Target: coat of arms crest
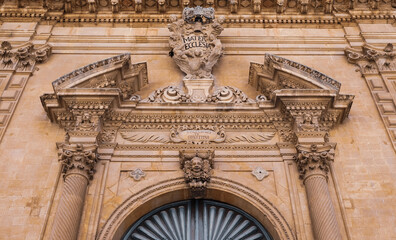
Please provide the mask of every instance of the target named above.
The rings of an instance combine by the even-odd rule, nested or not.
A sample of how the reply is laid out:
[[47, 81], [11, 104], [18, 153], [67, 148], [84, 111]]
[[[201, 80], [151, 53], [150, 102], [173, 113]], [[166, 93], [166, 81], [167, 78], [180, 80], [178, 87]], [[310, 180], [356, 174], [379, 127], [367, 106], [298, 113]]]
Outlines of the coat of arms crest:
[[203, 8], [199, 6], [194, 8], [185, 8], [183, 12], [183, 19], [177, 19], [176, 16], [171, 16], [171, 22], [168, 26], [171, 33], [169, 41], [171, 49], [172, 49], [171, 54], [174, 60], [179, 67], [186, 75], [183, 80], [209, 79], [213, 79], [212, 69], [222, 54], [223, 50], [220, 40], [217, 38], [223, 30], [222, 23], [224, 19], [215, 19], [213, 8]]

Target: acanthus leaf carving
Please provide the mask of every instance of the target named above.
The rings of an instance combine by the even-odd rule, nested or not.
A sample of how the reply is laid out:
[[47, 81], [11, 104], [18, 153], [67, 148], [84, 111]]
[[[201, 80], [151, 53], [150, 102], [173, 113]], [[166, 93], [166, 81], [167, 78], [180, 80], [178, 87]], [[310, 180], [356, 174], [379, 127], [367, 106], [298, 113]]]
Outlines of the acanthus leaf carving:
[[63, 145], [59, 150], [59, 161], [62, 163], [63, 167], [62, 173], [63, 172], [65, 178], [70, 174], [80, 174], [87, 178], [87, 180], [91, 180], [95, 172], [95, 167], [97, 160], [97, 145], [89, 145], [75, 144], [73, 145]]
[[227, 138], [226, 141], [227, 143], [244, 142], [251, 143], [255, 143], [266, 142], [270, 140], [275, 136], [275, 132], [266, 132], [262, 133], [248, 134], [248, 133], [235, 136]]
[[330, 151], [332, 149], [332, 145], [326, 145], [320, 146], [313, 144], [309, 146], [297, 145], [296, 148], [298, 153], [295, 159], [300, 176], [300, 178], [305, 180], [310, 176], [316, 174], [322, 175], [326, 177], [329, 170], [329, 162], [334, 160], [334, 158]]
[[164, 143], [169, 143], [170, 141], [169, 137], [165, 135], [153, 134], [147, 133], [143, 133], [125, 132], [121, 131], [120, 134], [124, 139], [129, 141], [132, 142], [138, 142], [147, 143], [151, 142]]

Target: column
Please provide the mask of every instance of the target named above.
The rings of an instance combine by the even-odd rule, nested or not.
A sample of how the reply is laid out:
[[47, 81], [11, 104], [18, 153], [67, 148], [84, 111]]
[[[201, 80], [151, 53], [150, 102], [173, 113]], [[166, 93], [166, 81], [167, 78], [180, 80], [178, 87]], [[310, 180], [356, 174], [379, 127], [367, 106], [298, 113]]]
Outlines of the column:
[[310, 215], [313, 228], [314, 238], [316, 240], [342, 240], [341, 235], [337, 221], [327, 182], [327, 174], [329, 171], [329, 161], [333, 160], [332, 155], [328, 152], [333, 148], [329, 145], [318, 146], [314, 144], [308, 147], [300, 145], [297, 146], [298, 155], [297, 155], [296, 160], [301, 179], [303, 180], [306, 190]]
[[96, 150], [96, 145], [83, 146], [82, 144], [77, 144], [73, 145], [65, 145], [59, 155], [59, 159], [63, 164], [64, 184], [50, 237], [51, 240], [76, 240], [78, 236], [79, 228], [83, 209], [85, 200], [86, 191], [89, 181], [92, 179], [95, 165], [97, 161]]

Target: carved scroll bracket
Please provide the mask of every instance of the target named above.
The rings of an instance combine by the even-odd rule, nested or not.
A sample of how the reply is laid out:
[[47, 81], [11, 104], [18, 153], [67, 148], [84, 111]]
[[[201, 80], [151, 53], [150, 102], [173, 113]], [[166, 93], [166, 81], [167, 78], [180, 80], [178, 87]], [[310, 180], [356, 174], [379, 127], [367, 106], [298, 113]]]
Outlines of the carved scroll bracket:
[[37, 70], [36, 64], [45, 62], [51, 54], [51, 46], [46, 44], [39, 47], [30, 42], [25, 43], [16, 47], [12, 46], [8, 41], [2, 41], [0, 47], [0, 122], [0, 142], [6, 130], [20, 99], [27, 83], [30, 77], [35, 70]]
[[212, 150], [198, 150], [192, 151], [182, 150], [179, 155], [180, 155], [180, 165], [184, 172], [185, 181], [189, 185], [191, 192], [193, 198], [199, 199], [204, 197], [206, 193], [206, 189], [211, 177], [211, 172], [213, 167], [214, 151]]
[[46, 44], [36, 49], [32, 42], [28, 42], [14, 49], [8, 41], [4, 41], [1, 43], [0, 54], [0, 60], [1, 58], [0, 66], [0, 70], [14, 70], [18, 72], [33, 72], [35, 68], [35, 64], [45, 62], [51, 54], [52, 47]]

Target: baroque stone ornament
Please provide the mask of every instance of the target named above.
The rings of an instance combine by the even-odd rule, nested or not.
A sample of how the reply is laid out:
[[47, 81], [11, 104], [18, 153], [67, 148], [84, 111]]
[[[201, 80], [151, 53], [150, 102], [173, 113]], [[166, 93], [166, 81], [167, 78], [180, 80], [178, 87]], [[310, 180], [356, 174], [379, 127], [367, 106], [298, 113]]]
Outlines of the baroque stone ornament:
[[171, 129], [170, 137], [171, 141], [177, 143], [181, 142], [185, 142], [188, 144], [208, 144], [209, 142], [213, 142], [217, 143], [224, 142], [226, 138], [226, 135], [223, 127], [207, 126], [207, 128], [202, 128], [198, 126], [190, 125], [183, 125], [176, 129], [175, 128]]
[[24, 45], [18, 46], [18, 48], [13, 48], [11, 44], [6, 41], [1, 42], [0, 55], [1, 62], [0, 69], [15, 70], [19, 72], [32, 72], [34, 69], [36, 63], [41, 63], [46, 61], [51, 54], [52, 47], [48, 45], [44, 45], [38, 48], [37, 48], [30, 42], [25, 43]]
[[329, 162], [334, 160], [333, 155], [329, 153], [332, 148], [331, 145], [318, 146], [314, 144], [308, 147], [300, 145], [296, 147], [298, 151], [297, 157], [295, 159], [301, 179], [305, 179], [309, 176], [313, 174], [318, 174], [326, 176], [329, 171]]
[[81, 174], [87, 178], [87, 179], [91, 180], [95, 171], [95, 167], [97, 160], [97, 155], [96, 151], [97, 147], [96, 145], [88, 145], [90, 146], [79, 144], [74, 145], [65, 145], [60, 151], [59, 156], [59, 160], [63, 166], [63, 173], [65, 178], [73, 172], [77, 172]]
[[184, 177], [186, 182], [189, 186], [191, 191], [192, 197], [197, 199], [205, 197], [207, 185], [210, 180], [211, 176], [211, 172], [213, 165], [214, 151], [210, 150], [196, 150], [190, 151], [182, 150], [179, 155], [181, 167], [184, 172]]
[[138, 181], [142, 179], [140, 178], [144, 178], [146, 175], [144, 171], [142, 169], [138, 168], [136, 169], [131, 171], [129, 175], [135, 180]]
[[223, 52], [222, 44], [218, 38], [217, 38], [223, 30], [221, 23], [224, 21], [215, 19], [213, 8], [203, 8], [198, 6], [194, 8], [185, 8], [183, 12], [183, 19], [178, 19], [174, 16], [171, 17], [171, 24], [168, 25], [171, 35], [169, 41], [174, 60], [179, 67], [186, 75], [184, 79], [188, 80], [199, 79], [213, 79], [213, 76], [211, 72], [213, 67], [217, 62]]
[[[181, 88], [174, 86], [170, 86], [163, 88], [157, 90], [153, 92], [145, 99], [141, 100], [141, 102], [162, 103], [227, 103], [256, 103], [253, 99], [248, 98], [246, 94], [239, 89], [234, 87], [228, 86], [218, 87], [214, 90], [213, 94], [209, 94], [209, 87], [205, 89], [200, 85], [196, 88], [185, 81], [186, 86], [190, 93], [186, 94]], [[204, 92], [206, 89], [208, 92]]]
[[97, 160], [97, 146], [93, 144], [90, 145], [74, 144], [62, 146], [59, 153], [59, 159], [62, 163], [63, 167], [64, 181], [63, 187], [58, 207], [49, 239], [54, 240], [58, 239], [73, 240], [78, 238], [79, 227], [85, 200], [87, 186], [92, 178], [94, 173]]
[[307, 145], [296, 145], [297, 153], [295, 159], [300, 176], [304, 183], [306, 191], [311, 220], [313, 227], [314, 238], [320, 240], [334, 239], [335, 240], [341, 240], [342, 238], [338, 224], [327, 181], [330, 163], [333, 159], [333, 155], [330, 151], [332, 150], [333, 146], [325, 144], [320, 146], [315, 144]]
[[262, 181], [263, 179], [269, 175], [269, 174], [266, 170], [261, 167], [257, 167], [252, 171], [252, 175], [254, 175], [256, 177], [258, 181]]

